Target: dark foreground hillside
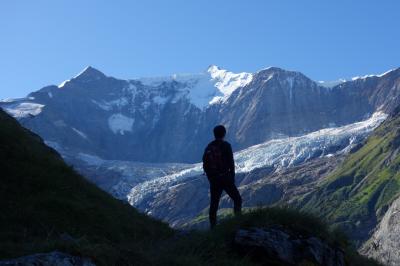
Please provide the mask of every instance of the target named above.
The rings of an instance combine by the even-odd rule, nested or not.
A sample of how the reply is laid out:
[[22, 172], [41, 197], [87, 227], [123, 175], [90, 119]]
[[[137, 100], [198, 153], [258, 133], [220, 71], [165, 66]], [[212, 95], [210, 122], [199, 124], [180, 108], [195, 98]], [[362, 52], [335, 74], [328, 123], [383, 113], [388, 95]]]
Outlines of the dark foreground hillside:
[[0, 265], [12, 265], [12, 258], [39, 253], [58, 251], [75, 256], [87, 258], [97, 265], [299, 265], [376, 265], [372, 262], [365, 260], [353, 251], [346, 240], [337, 233], [333, 233], [317, 219], [291, 210], [277, 209], [258, 210], [233, 219], [228, 219], [211, 232], [175, 232], [166, 225], [137, 212], [133, 207], [113, 198], [90, 183], [65, 164], [56, 152], [44, 145], [40, 138], [22, 127], [12, 118], [0, 110]]
[[93, 257], [104, 264], [126, 264], [130, 258], [142, 263], [146, 261], [144, 249], [156, 240], [164, 239], [172, 235], [172, 231], [167, 225], [152, 219], [138, 212], [127, 204], [113, 198], [87, 181], [67, 166], [56, 152], [44, 145], [42, 141], [38, 136], [23, 128], [12, 118], [0, 110], [0, 167], [1, 171], [0, 186], [0, 258], [13, 257], [38, 252], [50, 251], [56, 249], [64, 250], [80, 255]]

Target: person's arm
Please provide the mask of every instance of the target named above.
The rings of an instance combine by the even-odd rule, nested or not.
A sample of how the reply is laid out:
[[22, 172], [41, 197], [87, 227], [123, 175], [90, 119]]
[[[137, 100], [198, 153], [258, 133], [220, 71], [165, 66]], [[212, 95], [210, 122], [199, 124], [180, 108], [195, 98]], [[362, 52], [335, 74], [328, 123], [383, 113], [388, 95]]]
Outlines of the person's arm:
[[203, 165], [203, 169], [204, 173], [208, 176], [206, 167], [205, 166], [205, 159], [207, 148], [206, 146], [206, 150], [205, 148], [202, 158]]
[[232, 148], [230, 144], [228, 144], [228, 157], [229, 161], [230, 171], [233, 175], [234, 177], [235, 175], [235, 166], [233, 154]]

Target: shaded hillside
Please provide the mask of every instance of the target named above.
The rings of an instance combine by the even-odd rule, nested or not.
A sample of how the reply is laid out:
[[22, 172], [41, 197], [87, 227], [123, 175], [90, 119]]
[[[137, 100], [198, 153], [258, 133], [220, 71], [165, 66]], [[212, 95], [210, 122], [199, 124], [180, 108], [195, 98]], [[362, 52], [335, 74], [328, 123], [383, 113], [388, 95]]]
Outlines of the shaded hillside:
[[349, 156], [339, 168], [327, 178], [320, 188], [299, 200], [297, 204], [303, 210], [314, 212], [325, 218], [332, 223], [344, 229], [359, 243], [367, 239], [394, 199], [399, 195], [400, 189], [400, 157], [399, 153], [400, 143], [400, 115], [398, 108], [382, 125], [378, 127], [368, 139], [362, 148]]
[[60, 156], [53, 150], [44, 145], [39, 137], [19, 126], [17, 122], [0, 110], [0, 167], [1, 171], [0, 186], [0, 258], [19, 256], [36, 252], [41, 252], [59, 249], [79, 255], [95, 258], [96, 262], [109, 265], [117, 263], [121, 264], [134, 258], [137, 262], [146, 261], [143, 249], [151, 242], [168, 237], [172, 232], [166, 225], [140, 214], [133, 208], [113, 198], [77, 174], [63, 162]]

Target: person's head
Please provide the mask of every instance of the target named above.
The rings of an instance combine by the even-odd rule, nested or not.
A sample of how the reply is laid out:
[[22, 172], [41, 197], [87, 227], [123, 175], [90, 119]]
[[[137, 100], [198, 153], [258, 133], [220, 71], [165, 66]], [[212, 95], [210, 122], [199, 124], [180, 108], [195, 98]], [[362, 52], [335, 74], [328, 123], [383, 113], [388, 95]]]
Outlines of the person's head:
[[224, 138], [226, 134], [226, 130], [224, 126], [223, 125], [219, 125], [215, 127], [213, 131], [215, 138], [216, 139], [222, 139]]

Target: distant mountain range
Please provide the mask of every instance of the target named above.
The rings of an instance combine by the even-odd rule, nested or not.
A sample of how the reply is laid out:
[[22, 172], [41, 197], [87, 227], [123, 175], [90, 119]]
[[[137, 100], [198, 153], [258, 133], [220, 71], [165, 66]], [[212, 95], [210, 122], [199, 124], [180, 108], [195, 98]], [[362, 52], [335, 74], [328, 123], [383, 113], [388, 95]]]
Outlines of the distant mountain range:
[[24, 125], [40, 135], [47, 141], [51, 141], [71, 151], [92, 154], [108, 160], [122, 160], [146, 162], [167, 162], [194, 163], [199, 161], [204, 147], [212, 137], [211, 130], [217, 124], [224, 124], [228, 129], [228, 137], [236, 151], [279, 137], [303, 135], [327, 127], [340, 126], [366, 119], [378, 110], [388, 114], [399, 102], [399, 94], [396, 86], [400, 69], [393, 70], [383, 75], [365, 77], [341, 83], [331, 88], [324, 87], [300, 73], [272, 67], [253, 73], [243, 73], [235, 74], [212, 65], [204, 73], [189, 75], [175, 75], [168, 77], [124, 80], [108, 77], [96, 69], [89, 67], [75, 77], [57, 86], [49, 86], [29, 94], [27, 98], [16, 100], [2, 101], [0, 105]]

